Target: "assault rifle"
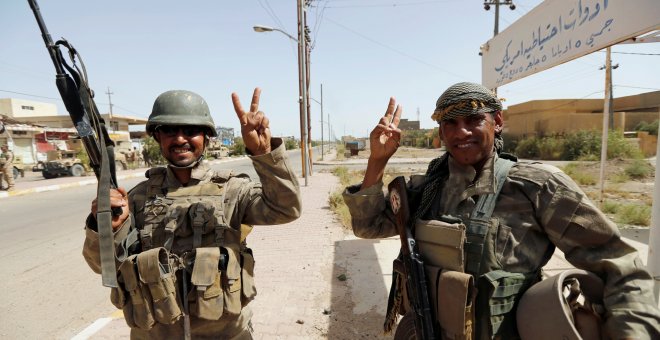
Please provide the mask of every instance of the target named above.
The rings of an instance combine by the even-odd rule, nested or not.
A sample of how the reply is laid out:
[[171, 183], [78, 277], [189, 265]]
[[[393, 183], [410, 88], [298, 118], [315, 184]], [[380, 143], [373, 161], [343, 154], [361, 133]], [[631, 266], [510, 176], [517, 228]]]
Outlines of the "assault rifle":
[[[109, 287], [117, 287], [114, 243], [112, 227], [112, 215], [121, 215], [121, 208], [110, 208], [110, 188], [117, 188], [114, 158], [114, 143], [110, 138], [103, 119], [100, 115], [93, 99], [94, 95], [88, 84], [86, 70], [80, 56], [70, 43], [63, 38], [54, 43], [47, 29], [36, 0], [28, 0], [30, 6], [38, 23], [44, 41], [56, 70], [56, 84], [57, 88], [85, 149], [89, 157], [90, 164], [98, 180], [97, 199], [97, 221], [99, 237], [102, 278], [103, 285]], [[67, 48], [71, 64], [67, 64], [59, 47]], [[76, 59], [80, 60], [80, 68], [76, 63]]]
[[410, 213], [407, 198], [405, 177], [401, 176], [397, 176], [388, 186], [391, 206], [396, 218], [396, 222], [401, 242], [401, 251], [404, 274], [406, 278], [406, 286], [409, 300], [415, 319], [415, 329], [416, 339], [423, 340], [432, 340], [436, 339], [431, 303], [429, 297], [428, 285], [423, 261], [420, 255], [414, 238], [411, 229]]

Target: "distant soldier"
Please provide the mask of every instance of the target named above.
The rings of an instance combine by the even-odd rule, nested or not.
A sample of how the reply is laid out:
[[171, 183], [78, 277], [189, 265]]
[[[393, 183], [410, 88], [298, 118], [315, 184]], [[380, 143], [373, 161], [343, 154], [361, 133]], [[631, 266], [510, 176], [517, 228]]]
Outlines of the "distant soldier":
[[142, 150], [142, 157], [146, 168], [147, 167], [151, 167], [152, 165], [150, 160], [148, 147], [145, 145]]
[[[4, 177], [8, 185], [7, 191], [13, 191], [14, 189], [13, 162], [14, 157], [13, 153], [9, 150], [7, 145], [2, 145], [1, 149], [2, 153], [0, 156], [0, 188], [4, 187], [3, 186], [3, 179]], [[4, 188], [0, 190], [5, 190]]]

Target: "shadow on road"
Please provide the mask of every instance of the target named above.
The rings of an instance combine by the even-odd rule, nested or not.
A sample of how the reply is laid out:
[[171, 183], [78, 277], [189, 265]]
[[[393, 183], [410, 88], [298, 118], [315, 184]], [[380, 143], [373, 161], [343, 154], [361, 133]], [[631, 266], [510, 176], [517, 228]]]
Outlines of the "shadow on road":
[[390, 337], [383, 334], [383, 323], [386, 307], [391, 274], [383, 272], [381, 268], [389, 268], [392, 258], [387, 251], [383, 254], [376, 249], [383, 246], [383, 240], [352, 239], [335, 242], [335, 258], [332, 278], [331, 311], [327, 339], [385, 339]]

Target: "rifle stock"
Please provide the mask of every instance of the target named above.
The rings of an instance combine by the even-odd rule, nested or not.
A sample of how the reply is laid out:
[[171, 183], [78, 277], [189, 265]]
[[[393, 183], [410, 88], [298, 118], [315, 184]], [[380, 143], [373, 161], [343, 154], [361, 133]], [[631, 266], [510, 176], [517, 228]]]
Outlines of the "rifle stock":
[[417, 339], [426, 340], [431, 340], [436, 339], [432, 309], [429, 297], [428, 283], [424, 267], [424, 263], [418, 251], [415, 240], [412, 234], [411, 225], [414, 221], [410, 221], [410, 212], [408, 204], [405, 179], [402, 175], [392, 181], [388, 186], [391, 206], [396, 218], [397, 226], [401, 242], [401, 248], [402, 260], [406, 278], [406, 285], [408, 296], [415, 319], [415, 330]]
[[[41, 31], [43, 39], [56, 71], [56, 85], [75, 128], [89, 157], [90, 165], [94, 171], [98, 181], [97, 204], [98, 210], [96, 218], [98, 227], [103, 285], [109, 287], [117, 287], [114, 241], [112, 226], [112, 216], [118, 216], [122, 211], [120, 207], [110, 208], [110, 188], [117, 188], [114, 159], [114, 143], [110, 138], [103, 119], [100, 115], [93, 99], [93, 93], [87, 82], [86, 72], [82, 60], [75, 49], [64, 38], [54, 43], [47, 29], [36, 0], [27, 0], [30, 6]], [[60, 49], [61, 45], [68, 50], [72, 65], [67, 64]], [[82, 72], [75, 63], [76, 55], [81, 62]]]

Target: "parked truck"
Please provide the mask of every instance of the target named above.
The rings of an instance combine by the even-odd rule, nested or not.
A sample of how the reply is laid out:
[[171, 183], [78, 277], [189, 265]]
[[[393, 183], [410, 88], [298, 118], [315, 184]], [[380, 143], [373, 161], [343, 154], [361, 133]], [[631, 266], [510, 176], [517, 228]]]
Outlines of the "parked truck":
[[217, 159], [229, 156], [229, 149], [222, 144], [221, 140], [214, 138], [209, 139], [209, 144], [206, 149], [206, 156], [208, 159], [213, 158]]
[[44, 178], [49, 179], [61, 176], [72, 176], [76, 177], [84, 175], [86, 171], [82, 161], [77, 156], [78, 151], [74, 150], [51, 150], [47, 152], [47, 159], [45, 162], [37, 164], [33, 169], [33, 171], [41, 171]]

